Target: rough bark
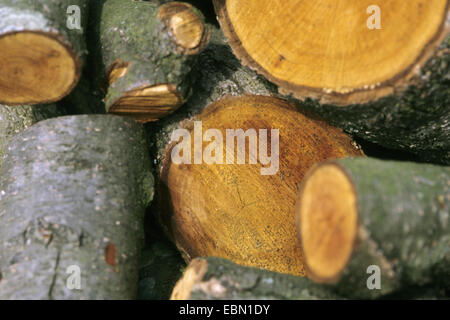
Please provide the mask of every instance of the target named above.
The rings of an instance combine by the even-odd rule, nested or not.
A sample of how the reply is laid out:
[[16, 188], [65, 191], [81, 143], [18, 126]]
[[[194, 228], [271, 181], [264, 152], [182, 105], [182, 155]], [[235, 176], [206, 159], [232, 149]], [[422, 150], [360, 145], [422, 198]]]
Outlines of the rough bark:
[[[106, 73], [108, 88], [105, 100], [107, 112], [120, 113], [135, 117], [139, 122], [154, 121], [171, 113], [182, 105], [191, 94], [192, 74], [191, 69], [197, 55], [207, 44], [209, 36], [209, 30], [205, 27], [202, 14], [189, 4], [178, 2], [170, 2], [161, 6], [158, 1], [134, 1], [110, 0], [106, 2], [102, 1], [93, 5], [100, 18], [97, 29], [98, 35], [98, 47]], [[188, 25], [193, 34], [187, 34], [181, 30]], [[173, 26], [177, 19], [186, 24]]]
[[[408, 286], [419, 286], [434, 285], [448, 288], [450, 284], [450, 227], [449, 220], [450, 198], [450, 168], [433, 165], [404, 162], [383, 161], [374, 159], [342, 159], [318, 166], [305, 179], [298, 200], [300, 204], [308, 193], [306, 185], [325, 168], [336, 168], [345, 174], [353, 186], [357, 218], [358, 222], [353, 240], [353, 247], [351, 255], [339, 273], [326, 278], [318, 279], [309, 261], [308, 252], [304, 251], [305, 262], [308, 275], [318, 281], [335, 283], [333, 290], [344, 296], [362, 298], [373, 298], [392, 293]], [[322, 211], [309, 212], [297, 204], [298, 231], [303, 249], [309, 238], [302, 227], [309, 216], [317, 215]], [[381, 273], [381, 289], [368, 290], [367, 281], [373, 272], [368, 273], [367, 268], [372, 265], [379, 266]], [[339, 226], [330, 223], [329, 230], [322, 229], [324, 234], [332, 235]], [[311, 203], [331, 201], [322, 197], [313, 199]], [[321, 246], [331, 246], [333, 241], [329, 239]], [[346, 195], [342, 194], [340, 201], [344, 201]], [[339, 198], [340, 190], [329, 191], [337, 193]], [[338, 208], [337, 202], [329, 205]], [[338, 214], [337, 208], [332, 215]], [[330, 184], [333, 177], [329, 177]]]
[[334, 125], [342, 128], [348, 133], [389, 148], [404, 150], [417, 154], [424, 161], [450, 166], [450, 37], [447, 37], [437, 49], [433, 56], [414, 78], [409, 85], [400, 92], [383, 98], [375, 102], [367, 104], [356, 104], [345, 107], [338, 107], [328, 104], [320, 104], [317, 100], [307, 99], [303, 105], [310, 109]]
[[249, 300], [305, 300], [328, 299], [337, 299], [340, 297], [333, 293], [325, 286], [317, 284], [305, 278], [282, 274], [238, 265], [228, 260], [214, 257], [198, 258], [192, 261], [188, 266], [182, 278], [179, 280], [172, 293], [171, 300]]
[[[0, 0], [0, 42], [4, 48], [9, 48], [1, 54], [2, 74], [0, 78], [0, 101], [6, 104], [32, 104], [53, 102], [59, 100], [71, 92], [80, 78], [82, 65], [86, 51], [85, 35], [84, 33], [88, 15], [88, 0]], [[68, 18], [74, 11], [68, 10], [70, 6], [77, 6], [80, 10], [80, 29], [69, 29], [67, 23]], [[30, 50], [29, 46], [40, 46], [40, 50]], [[65, 73], [71, 76], [66, 79]], [[40, 78], [35, 77], [39, 74]]]
[[[160, 166], [158, 174], [159, 180], [158, 194], [161, 204], [160, 219], [165, 231], [181, 251], [186, 261], [199, 256], [218, 256], [231, 259], [236, 262], [299, 275], [303, 272], [298, 243], [296, 239], [293, 214], [289, 214], [294, 207], [297, 188], [305, 169], [317, 161], [321, 161], [330, 157], [342, 157], [350, 154], [355, 156], [362, 154], [339, 129], [332, 128], [323, 121], [311, 119], [296, 111], [294, 106], [273, 96], [273, 87], [266, 81], [240, 65], [223, 42], [220, 32], [214, 30], [211, 44], [200, 57], [198, 66], [199, 76], [196, 86], [198, 91], [185, 106], [173, 115], [149, 127], [153, 134], [150, 140]], [[268, 176], [261, 174], [262, 164], [230, 165], [179, 165], [171, 162], [171, 149], [176, 143], [168, 143], [175, 129], [183, 128], [192, 134], [194, 121], [202, 121], [204, 130], [211, 128], [218, 129], [225, 138], [225, 128], [244, 129], [280, 128], [281, 143], [280, 148], [280, 170]], [[204, 216], [211, 217], [206, 222]]]
[[0, 105], [0, 167], [9, 139], [15, 135], [23, 131], [35, 123], [50, 118], [64, 115], [66, 113], [64, 109], [54, 104], [44, 105], [31, 106], [27, 105], [19, 106], [14, 106]]
[[[423, 161], [450, 165], [450, 38], [449, 1], [445, 0], [432, 2], [417, 0], [401, 4], [382, 4], [381, 9], [382, 30], [370, 30], [365, 27], [364, 15], [366, 9], [363, 3], [351, 2], [329, 5], [324, 1], [303, 1], [287, 0], [271, 8], [268, 0], [251, 0], [241, 5], [238, 0], [213, 0], [218, 18], [233, 51], [243, 64], [259, 72], [278, 85], [281, 93], [289, 95], [303, 102], [302, 105], [349, 133], [388, 148], [413, 152]], [[288, 18], [305, 14], [305, 10], [312, 9], [311, 16], [307, 14], [295, 24]], [[398, 6], [404, 6], [404, 10], [410, 10], [407, 16], [401, 15]], [[362, 23], [358, 29], [347, 22]], [[398, 60], [400, 56], [409, 56], [408, 61]], [[393, 13], [389, 16], [382, 13], [389, 10]], [[356, 79], [354, 87], [349, 79]], [[397, 9], [390, 9], [390, 5], [396, 5]], [[367, 63], [362, 63], [360, 59], [367, 59]], [[380, 71], [379, 77], [371, 78]], [[376, 46], [372, 41], [380, 41]]]
[[[90, 115], [61, 117], [40, 122], [10, 140], [0, 175], [0, 268], [2, 276], [0, 282], [0, 297], [4, 299], [131, 299], [136, 297], [138, 281], [138, 265], [143, 239], [143, 219], [145, 208], [151, 200], [153, 191], [153, 181], [143, 128], [132, 120], [112, 115]], [[69, 289], [76, 275], [70, 266], [78, 267], [81, 274], [81, 289]]]

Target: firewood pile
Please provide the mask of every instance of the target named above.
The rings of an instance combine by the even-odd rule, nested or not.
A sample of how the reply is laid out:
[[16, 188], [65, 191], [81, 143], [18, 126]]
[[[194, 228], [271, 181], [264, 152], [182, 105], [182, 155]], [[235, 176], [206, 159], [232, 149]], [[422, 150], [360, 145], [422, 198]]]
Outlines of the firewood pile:
[[194, 0], [186, 2], [155, 0], [0, 0], [0, 299], [441, 299], [450, 298], [450, 41], [450, 0], [371, 1], [291, 0]]

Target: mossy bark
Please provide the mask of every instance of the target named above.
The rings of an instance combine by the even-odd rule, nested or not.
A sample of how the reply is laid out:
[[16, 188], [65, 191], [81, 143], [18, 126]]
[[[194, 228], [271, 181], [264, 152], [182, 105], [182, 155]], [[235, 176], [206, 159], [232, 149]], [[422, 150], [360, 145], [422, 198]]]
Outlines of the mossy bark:
[[61, 116], [66, 114], [66, 110], [54, 104], [31, 106], [27, 105], [19, 106], [9, 106], [0, 104], [0, 167], [9, 139], [15, 135], [23, 131], [32, 125], [42, 120], [54, 117]]
[[[395, 162], [361, 158], [336, 160], [337, 165], [348, 175], [353, 184], [356, 195], [360, 223], [356, 248], [335, 287], [336, 292], [344, 296], [360, 298], [374, 298], [394, 292], [408, 285], [422, 286], [433, 284], [446, 287], [450, 287], [450, 168], [433, 165], [402, 162]], [[367, 282], [372, 273], [367, 273], [367, 268], [372, 265], [379, 266], [381, 273], [381, 289], [368, 290]]]
[[[131, 120], [122, 117], [107, 115], [61, 117], [40, 122], [10, 140], [0, 175], [0, 298], [7, 299], [133, 299], [137, 294], [139, 258], [143, 242], [143, 219], [145, 208], [152, 199], [153, 183], [145, 135], [142, 127]], [[77, 274], [81, 276], [80, 289], [69, 286], [76, 283]]]
[[[110, 0], [96, 2], [93, 9], [100, 18], [96, 29], [99, 41], [97, 49], [100, 54], [106, 75], [106, 81], [109, 85], [105, 99], [107, 111], [113, 112], [115, 103], [122, 97], [132, 91], [163, 84], [170, 84], [174, 94], [179, 100], [171, 112], [182, 105], [191, 93], [192, 77], [191, 70], [197, 54], [203, 47], [208, 38], [207, 31], [205, 31], [204, 38], [193, 52], [183, 52], [173, 38], [168, 27], [158, 15], [165, 5], [160, 5], [159, 1], [153, 1]], [[117, 68], [125, 68], [126, 72], [117, 78], [110, 72]], [[201, 13], [192, 7], [192, 11], [203, 21]]]
[[276, 87], [265, 79], [246, 67], [243, 67], [233, 54], [225, 39], [224, 35], [217, 27], [210, 25], [211, 37], [209, 44], [206, 48], [199, 56], [198, 60], [193, 69], [193, 73], [197, 74], [197, 79], [194, 83], [195, 93], [187, 102], [183, 107], [173, 114], [157, 122], [147, 126], [150, 136], [150, 140], [153, 155], [159, 165], [163, 162], [165, 149], [170, 140], [171, 134], [176, 129], [181, 127], [183, 121], [191, 119], [209, 105], [227, 95], [236, 96], [247, 94], [270, 96], [276, 95]]
[[297, 300], [336, 299], [340, 297], [333, 293], [325, 286], [317, 284], [306, 278], [266, 271], [259, 269], [246, 267], [235, 264], [229, 260], [213, 257], [206, 258], [198, 258], [192, 261], [185, 272], [184, 276], [177, 284], [172, 294], [172, 299], [213, 300], [271, 300], [280, 300], [278, 299]]
[[404, 90], [371, 103], [350, 105], [345, 107], [326, 104], [321, 105], [317, 100], [307, 99], [303, 105], [311, 109], [334, 125], [342, 128], [348, 133], [389, 148], [409, 151], [418, 155], [421, 160], [434, 163], [449, 165], [450, 159], [450, 35], [442, 43], [424, 67], [415, 76]]

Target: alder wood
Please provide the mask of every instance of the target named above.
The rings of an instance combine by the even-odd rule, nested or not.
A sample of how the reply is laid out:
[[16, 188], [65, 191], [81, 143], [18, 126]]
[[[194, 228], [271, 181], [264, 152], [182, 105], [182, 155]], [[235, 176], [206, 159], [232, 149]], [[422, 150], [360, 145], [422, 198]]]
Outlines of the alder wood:
[[205, 26], [202, 15], [198, 10], [188, 3], [172, 1], [161, 5], [159, 1], [108, 0], [94, 4], [96, 14], [99, 20], [99, 42], [96, 55], [100, 57], [106, 69], [100, 73], [105, 74], [108, 85], [105, 101], [107, 112], [132, 117], [139, 122], [146, 122], [158, 120], [173, 112], [186, 102], [191, 94], [191, 83], [196, 76], [190, 70], [197, 56], [207, 44], [209, 39], [209, 29]]
[[450, 131], [446, 129], [450, 119], [450, 93], [448, 82], [448, 75], [450, 71], [450, 1], [446, 0], [388, 0], [378, 4], [381, 15], [381, 29], [370, 30], [367, 26], [368, 13], [367, 8], [375, 3], [369, 0], [347, 1], [321, 0], [289, 0], [285, 1], [255, 0], [244, 1], [232, 0], [214, 0], [215, 8], [222, 27], [236, 56], [246, 65], [256, 70], [278, 85], [280, 93], [290, 95], [302, 101], [303, 105], [329, 122], [351, 134], [391, 149], [407, 151], [415, 154], [421, 161], [450, 165]]
[[[450, 169], [444, 166], [363, 158], [353, 159], [349, 158], [328, 161], [313, 168], [304, 179], [298, 197], [296, 208], [297, 233], [303, 250], [303, 260], [308, 277], [318, 282], [331, 284], [332, 291], [347, 297], [364, 298], [377, 298], [383, 295], [394, 294], [405, 288], [413, 286], [449, 287], [450, 237], [448, 219], [450, 204]], [[367, 282], [373, 273], [367, 271], [372, 265], [379, 268], [378, 276], [381, 282], [379, 290], [368, 290]]]
[[[296, 235], [294, 216], [295, 200], [299, 185], [306, 171], [313, 165], [326, 159], [361, 155], [362, 153], [342, 131], [319, 120], [309, 118], [297, 111], [293, 105], [279, 98], [247, 95], [237, 97], [225, 97], [209, 106], [198, 115], [184, 122], [184, 127], [192, 132], [193, 120], [202, 120], [203, 132], [210, 128], [219, 129], [226, 136], [225, 129], [232, 129], [279, 129], [280, 140], [279, 147], [279, 171], [273, 175], [261, 175], [261, 164], [249, 164], [249, 150], [246, 146], [246, 164], [220, 164], [176, 164], [171, 162], [170, 155], [174, 142], [166, 150], [166, 162], [162, 167], [159, 186], [160, 202], [163, 208], [161, 212], [161, 221], [167, 232], [188, 261], [195, 257], [212, 255], [230, 259], [237, 263], [295, 275], [303, 275], [301, 252]], [[226, 154], [225, 142], [223, 154]]]
[[[86, 51], [85, 45], [84, 32], [88, 14], [88, 0], [0, 0], [0, 103], [8, 105], [34, 104], [54, 102], [60, 100], [71, 92], [79, 81], [83, 62]], [[80, 10], [80, 29], [69, 30], [66, 25], [67, 9], [71, 5], [76, 5]]]
[[277, 84], [287, 93], [292, 93], [298, 98], [312, 97], [324, 102], [345, 105], [352, 103], [361, 103], [376, 100], [393, 92], [405, 83], [441, 41], [444, 34], [448, 0], [414, 0], [410, 1], [396, 0], [384, 1], [379, 6], [381, 10], [382, 30], [372, 30], [367, 27], [367, 8], [374, 4], [371, 0], [348, 1], [320, 0], [301, 1], [297, 0], [278, 1], [264, 0], [213, 0], [222, 27], [235, 53], [244, 64], [256, 69], [269, 79]]

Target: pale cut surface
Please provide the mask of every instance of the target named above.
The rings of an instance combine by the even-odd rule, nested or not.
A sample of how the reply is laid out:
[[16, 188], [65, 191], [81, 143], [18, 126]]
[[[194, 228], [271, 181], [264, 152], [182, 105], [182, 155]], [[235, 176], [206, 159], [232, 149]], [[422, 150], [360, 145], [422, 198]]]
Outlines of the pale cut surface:
[[358, 216], [356, 198], [352, 183], [344, 172], [337, 166], [333, 164], [327, 164], [319, 167], [306, 179], [298, 200], [296, 211], [298, 232], [304, 257], [304, 263], [309, 277], [320, 282], [331, 282], [335, 280], [348, 262], [352, 253], [357, 235]]
[[205, 260], [193, 260], [187, 268], [182, 277], [176, 284], [173, 290], [171, 295], [170, 300], [189, 300], [190, 296], [193, 289], [201, 281], [207, 270], [208, 264]]
[[0, 103], [13, 105], [18, 104], [32, 104], [58, 101], [69, 93], [77, 83], [79, 76], [77, 71], [79, 62], [74, 54], [54, 37], [47, 34], [29, 31], [16, 33], [6, 34], [0, 38]]
[[[295, 223], [295, 203], [299, 185], [309, 168], [328, 159], [362, 155], [361, 151], [353, 145], [351, 139], [340, 130], [321, 121], [309, 118], [299, 112], [289, 102], [273, 97], [249, 96], [225, 97], [208, 106], [194, 119], [201, 121], [204, 135], [208, 129], [217, 129], [224, 140], [203, 141], [200, 151], [194, 149], [194, 121], [187, 121], [184, 126], [190, 134], [191, 155], [209, 153], [212, 145], [221, 150], [220, 163], [209, 164], [205, 162], [188, 164], [171, 162], [171, 152], [175, 143], [169, 145], [162, 170], [159, 188], [162, 222], [187, 262], [196, 257], [214, 256], [225, 258], [239, 264], [295, 275], [304, 275], [302, 252], [298, 241]], [[243, 148], [244, 164], [237, 164], [237, 153], [227, 149], [227, 129], [255, 130], [259, 137], [253, 140], [258, 144], [256, 154], [250, 151], [250, 139], [246, 138]], [[278, 170], [263, 176], [260, 169], [270, 167], [261, 163], [258, 153], [262, 148], [271, 153], [272, 147], [271, 129], [279, 130], [279, 145], [273, 149], [279, 162]], [[267, 140], [260, 139], [260, 129], [267, 130]], [[226, 165], [227, 152], [234, 161]]]
[[131, 116], [138, 122], [148, 122], [155, 121], [161, 118], [161, 116], [168, 114], [174, 111], [185, 102], [174, 86], [170, 84], [161, 84], [137, 89], [127, 92], [113, 104], [109, 112], [114, 114]]
[[[366, 21], [373, 15], [367, 12], [368, 7], [375, 3], [371, 0], [285, 0], [281, 1], [261, 0], [214, 0], [221, 24], [235, 52], [242, 61], [259, 71], [286, 91], [292, 92], [298, 97], [311, 96], [319, 98], [325, 95], [329, 101], [343, 104], [373, 100], [393, 92], [393, 87], [400, 86], [410, 75], [423, 57], [438, 44], [437, 38], [443, 33], [448, 4], [448, 0], [386, 0], [376, 3], [380, 8], [381, 30], [369, 29]], [[352, 98], [346, 97], [356, 91], [367, 91], [363, 93], [353, 94]]]
[[187, 49], [193, 49], [200, 45], [201, 42], [204, 37], [205, 29], [203, 24], [200, 19], [196, 14], [188, 10], [177, 13], [171, 17], [170, 22], [170, 27], [174, 38], [178, 45]]

